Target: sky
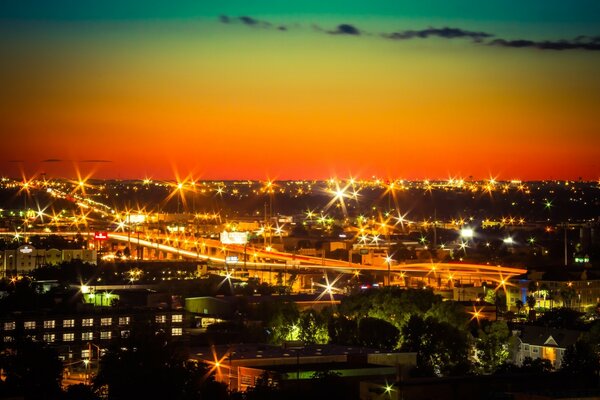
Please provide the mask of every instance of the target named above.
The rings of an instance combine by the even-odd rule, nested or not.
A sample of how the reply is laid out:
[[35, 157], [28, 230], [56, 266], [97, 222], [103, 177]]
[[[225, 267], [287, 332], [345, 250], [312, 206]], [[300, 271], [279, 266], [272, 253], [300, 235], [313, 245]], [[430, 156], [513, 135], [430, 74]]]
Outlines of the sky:
[[192, 176], [196, 179], [319, 179], [333, 176], [394, 179], [444, 179], [448, 177], [518, 179], [600, 179], [600, 1], [514, 0], [334, 1], [249, 1], [3, 0], [0, 7], [0, 176], [15, 176], [45, 173], [50, 177], [74, 177], [76, 173], [101, 178], [143, 178], [164, 179]]

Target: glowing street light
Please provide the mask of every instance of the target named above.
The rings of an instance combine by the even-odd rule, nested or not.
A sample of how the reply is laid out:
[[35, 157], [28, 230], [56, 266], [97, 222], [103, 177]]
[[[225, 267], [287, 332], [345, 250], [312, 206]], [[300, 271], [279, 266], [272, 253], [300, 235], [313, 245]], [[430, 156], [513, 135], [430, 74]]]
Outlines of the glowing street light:
[[461, 237], [466, 239], [470, 239], [473, 238], [474, 234], [474, 230], [471, 228], [468, 227], [461, 229], [460, 234]]

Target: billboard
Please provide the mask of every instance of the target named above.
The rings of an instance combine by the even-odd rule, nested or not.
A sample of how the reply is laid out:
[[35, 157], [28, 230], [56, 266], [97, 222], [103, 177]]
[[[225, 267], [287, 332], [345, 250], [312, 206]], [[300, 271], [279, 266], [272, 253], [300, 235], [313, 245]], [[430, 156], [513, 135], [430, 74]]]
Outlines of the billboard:
[[248, 240], [248, 232], [233, 232], [223, 231], [220, 235], [220, 240], [222, 244], [234, 244], [245, 245]]
[[108, 240], [108, 233], [106, 232], [95, 232], [94, 235], [94, 239], [97, 240], [101, 241], [104, 240]]

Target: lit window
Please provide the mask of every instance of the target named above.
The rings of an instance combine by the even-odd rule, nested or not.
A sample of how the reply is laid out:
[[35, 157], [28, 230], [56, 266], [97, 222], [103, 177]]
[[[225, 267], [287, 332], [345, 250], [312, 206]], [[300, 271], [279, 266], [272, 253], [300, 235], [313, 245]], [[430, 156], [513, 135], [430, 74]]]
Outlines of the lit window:
[[8, 331], [10, 330], [14, 330], [16, 327], [16, 325], [14, 321], [12, 322], [5, 322], [4, 325], [4, 330]]
[[166, 323], [166, 315], [157, 315], [155, 318], [156, 323]]
[[176, 314], [172, 315], [172, 322], [175, 323], [181, 323], [182, 321], [182, 315], [180, 314]]
[[67, 342], [74, 341], [75, 338], [75, 334], [73, 333], [64, 333], [63, 336], [63, 341]]
[[55, 320], [47, 320], [45, 321], [44, 322], [44, 328], [47, 329], [51, 329], [55, 328]]
[[47, 343], [52, 343], [55, 341], [56, 337], [54, 333], [43, 334], [43, 340]]
[[93, 318], [85, 318], [87, 319], [82, 319], [82, 326], [85, 327], [89, 327], [93, 326]]
[[109, 318], [101, 318], [100, 324], [102, 325], [100, 326], [108, 326], [112, 324], [112, 318], [108, 317]]
[[128, 338], [130, 335], [130, 331], [128, 330], [122, 330], [121, 333], [121, 337], [124, 338]]
[[11, 336], [5, 336], [4, 338], [4, 342], [11, 342], [13, 341], [13, 337]]
[[82, 340], [86, 341], [93, 340], [93, 332], [82, 332]]
[[86, 349], [81, 351], [81, 358], [84, 359], [89, 359], [90, 357], [90, 350], [88, 349]]
[[100, 339], [105, 340], [111, 339], [112, 335], [112, 332], [110, 331], [101, 331], [100, 335]]
[[25, 321], [24, 324], [24, 329], [27, 330], [31, 330], [36, 328], [36, 321]]
[[74, 319], [65, 319], [67, 320], [63, 320], [63, 327], [66, 328], [70, 328], [74, 327], [75, 323]]
[[130, 321], [130, 317], [119, 317], [119, 325], [129, 325]]
[[182, 328], [172, 328], [171, 334], [173, 335], [171, 336], [181, 336], [182, 334]]

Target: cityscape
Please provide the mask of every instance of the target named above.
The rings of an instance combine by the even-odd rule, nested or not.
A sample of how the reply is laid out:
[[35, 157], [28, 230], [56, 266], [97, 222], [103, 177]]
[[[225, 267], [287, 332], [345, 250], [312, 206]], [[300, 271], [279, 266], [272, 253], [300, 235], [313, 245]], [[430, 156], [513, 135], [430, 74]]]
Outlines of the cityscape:
[[600, 399], [600, 151], [599, 6], [582, 0], [567, 5], [556, 2], [403, 2], [245, 2], [230, 0], [219, 3], [112, 1], [77, 5], [65, 0], [52, 3], [36, 1], [0, 3], [0, 51], [9, 62], [0, 67], [0, 303], [0, 399], [213, 399], [218, 400], [293, 399], [419, 400], [432, 399]]

